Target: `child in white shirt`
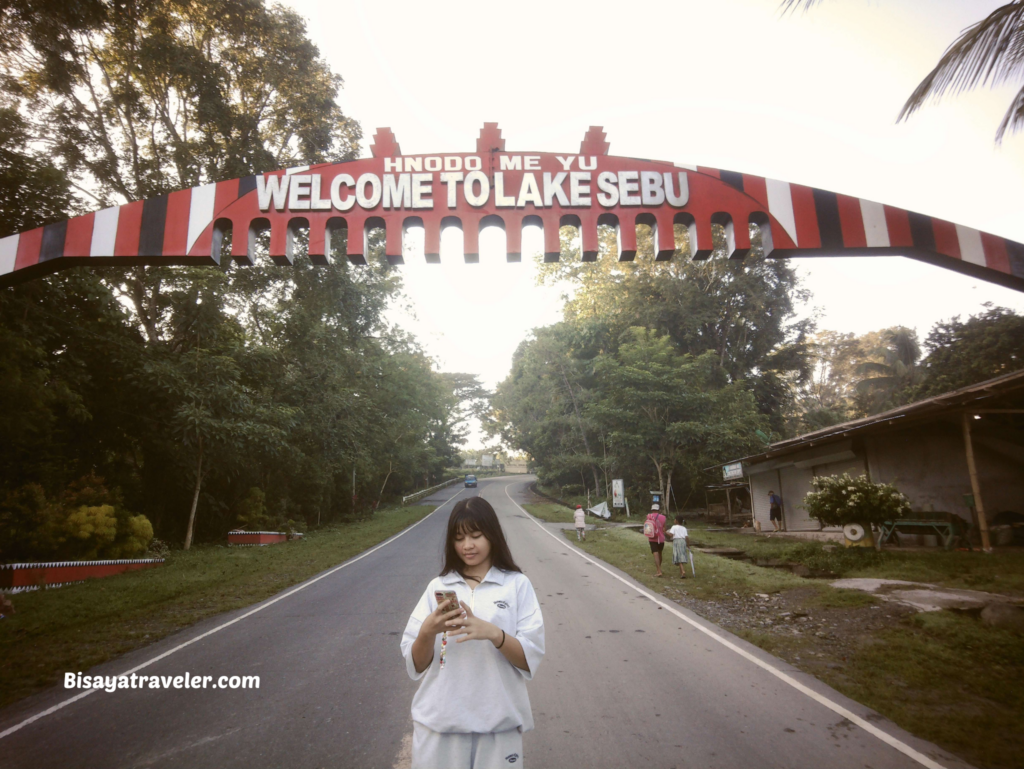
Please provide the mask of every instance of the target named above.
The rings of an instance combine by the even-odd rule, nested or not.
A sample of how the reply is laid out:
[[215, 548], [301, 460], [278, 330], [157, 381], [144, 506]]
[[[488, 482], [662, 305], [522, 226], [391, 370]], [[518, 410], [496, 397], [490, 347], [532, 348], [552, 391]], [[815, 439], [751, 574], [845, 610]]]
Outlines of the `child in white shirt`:
[[585, 512], [581, 505], [577, 505], [574, 514], [574, 524], [576, 529], [578, 541], [585, 540]]
[[673, 544], [673, 563], [678, 564], [680, 569], [681, 579], [686, 579], [685, 566], [690, 557], [688, 550], [688, 531], [686, 527], [684, 518], [681, 514], [677, 514], [675, 518], [676, 524], [669, 529], [667, 534], [671, 535], [671, 540]]
[[[499, 766], [524, 766], [522, 734], [535, 726], [525, 685], [534, 675], [545, 651], [543, 617], [532, 585], [514, 561], [493, 507], [481, 496], [456, 502], [449, 520], [441, 575], [430, 581], [407, 625], [400, 644], [410, 678], [422, 681], [412, 703], [413, 732], [412, 769], [486, 769]], [[451, 592], [457, 594], [458, 606], [437, 598]]]

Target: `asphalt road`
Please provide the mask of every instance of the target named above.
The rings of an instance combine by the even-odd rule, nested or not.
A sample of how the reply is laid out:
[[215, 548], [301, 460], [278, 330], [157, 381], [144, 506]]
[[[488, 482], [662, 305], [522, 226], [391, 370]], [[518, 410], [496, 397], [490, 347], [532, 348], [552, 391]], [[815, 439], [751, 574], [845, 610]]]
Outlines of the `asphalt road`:
[[164, 654], [138, 673], [150, 675], [259, 675], [260, 689], [130, 690], [95, 693], [58, 708], [77, 692], [54, 688], [0, 712], [0, 743], [0, 767], [325, 767], [407, 767], [411, 734], [410, 707], [416, 684], [407, 677], [399, 649], [399, 636], [426, 582], [438, 572], [446, 517], [457, 498], [480, 493], [496, 507], [516, 559], [534, 584], [544, 610], [548, 655], [529, 688], [537, 729], [524, 736], [524, 764], [534, 769], [580, 767], [743, 767], [964, 767], [964, 762], [913, 736], [792, 667], [648, 591], [616, 570], [595, 562], [562, 538], [557, 525], [540, 523], [519, 509], [527, 484], [521, 476], [481, 481], [479, 490], [451, 487], [430, 498], [439, 510], [386, 544], [257, 606], [216, 617], [88, 672], [116, 676]]

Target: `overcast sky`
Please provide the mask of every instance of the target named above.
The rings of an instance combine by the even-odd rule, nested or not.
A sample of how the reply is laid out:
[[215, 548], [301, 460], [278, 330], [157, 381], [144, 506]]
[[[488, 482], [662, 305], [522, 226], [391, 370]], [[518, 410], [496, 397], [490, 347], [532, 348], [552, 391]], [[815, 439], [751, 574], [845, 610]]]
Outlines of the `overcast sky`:
[[[894, 123], [903, 102], [959, 33], [1002, 3], [994, 0], [828, 0], [811, 12], [781, 16], [778, 0], [677, 0], [610, 5], [527, 0], [512, 3], [462, 2], [352, 2], [289, 1], [308, 21], [308, 32], [334, 70], [346, 79], [341, 104], [364, 128], [364, 157], [376, 126], [392, 127], [404, 154], [471, 152], [483, 122], [498, 121], [509, 151], [576, 152], [589, 125], [603, 125], [613, 154], [716, 167], [809, 185], [903, 207], [1024, 242], [1024, 134], [994, 146], [994, 132], [1013, 95], [1012, 87], [968, 93], [925, 108], [907, 123]], [[444, 370], [478, 373], [490, 388], [507, 375], [513, 350], [532, 328], [559, 320], [559, 290], [536, 288], [532, 263], [509, 264], [482, 240], [480, 265], [443, 257], [441, 266], [412, 263], [402, 269], [414, 319], [396, 308], [391, 317], [408, 325]], [[1024, 294], [928, 265], [896, 257], [798, 259], [799, 273], [814, 297], [803, 312], [821, 311], [819, 327], [859, 333], [899, 324], [917, 328], [922, 338], [938, 319], [978, 312], [985, 301], [1024, 311]]]

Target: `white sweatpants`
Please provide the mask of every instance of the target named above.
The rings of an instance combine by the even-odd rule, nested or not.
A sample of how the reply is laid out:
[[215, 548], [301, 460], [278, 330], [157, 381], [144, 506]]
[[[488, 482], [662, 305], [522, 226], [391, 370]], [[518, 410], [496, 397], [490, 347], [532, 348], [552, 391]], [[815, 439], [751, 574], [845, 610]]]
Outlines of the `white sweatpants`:
[[496, 733], [437, 733], [414, 720], [412, 751], [412, 769], [505, 769], [509, 767], [521, 768], [523, 764], [522, 733], [517, 729]]

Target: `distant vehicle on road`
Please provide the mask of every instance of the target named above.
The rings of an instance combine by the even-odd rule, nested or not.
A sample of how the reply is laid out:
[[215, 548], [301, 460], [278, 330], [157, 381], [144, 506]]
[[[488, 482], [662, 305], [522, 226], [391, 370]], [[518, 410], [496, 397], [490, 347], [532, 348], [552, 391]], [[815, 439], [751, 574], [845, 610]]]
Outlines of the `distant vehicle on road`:
[[465, 477], [465, 488], [473, 487], [477, 487], [477, 479], [475, 475], [471, 474], [467, 474]]

